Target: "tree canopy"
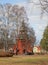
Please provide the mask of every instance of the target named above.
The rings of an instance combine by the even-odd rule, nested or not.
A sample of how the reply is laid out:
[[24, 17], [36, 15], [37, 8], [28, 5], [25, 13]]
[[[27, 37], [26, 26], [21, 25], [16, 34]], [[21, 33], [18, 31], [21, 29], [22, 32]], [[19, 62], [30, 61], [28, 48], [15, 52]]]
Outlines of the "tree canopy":
[[40, 43], [42, 48], [47, 51], [48, 51], [48, 26], [47, 26], [44, 31], [43, 38], [42, 38]]
[[[29, 33], [30, 40], [33, 37], [35, 38], [33, 29], [30, 29], [28, 26], [26, 27], [26, 24], [24, 25], [24, 24], [22, 24], [22, 21], [23, 21], [25, 22], [28, 23], [28, 19], [25, 8], [23, 6], [19, 6], [19, 5], [13, 5], [9, 3], [7, 3], [3, 5], [2, 4], [0, 4], [0, 40], [2, 40], [2, 42], [4, 43], [6, 48], [5, 49], [7, 49], [7, 46], [8, 46], [8, 41], [9, 43], [16, 43], [16, 39], [17, 38], [20, 31], [20, 27], [22, 27], [23, 26], [26, 33], [26, 30], [27, 30], [28, 33]], [[21, 26], [21, 25], [23, 25]], [[27, 29], [25, 30], [25, 29]], [[1, 42], [0, 43], [1, 43]]]

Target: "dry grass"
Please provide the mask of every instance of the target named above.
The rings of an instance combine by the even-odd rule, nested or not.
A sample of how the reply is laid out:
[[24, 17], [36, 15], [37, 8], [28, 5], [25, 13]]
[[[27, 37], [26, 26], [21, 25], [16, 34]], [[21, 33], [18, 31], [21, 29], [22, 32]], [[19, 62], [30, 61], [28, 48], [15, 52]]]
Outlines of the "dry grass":
[[27, 56], [23, 55], [18, 56], [20, 55], [16, 56], [10, 57], [0, 57], [0, 65], [48, 65], [48, 55], [30, 55], [32, 56], [26, 55]]

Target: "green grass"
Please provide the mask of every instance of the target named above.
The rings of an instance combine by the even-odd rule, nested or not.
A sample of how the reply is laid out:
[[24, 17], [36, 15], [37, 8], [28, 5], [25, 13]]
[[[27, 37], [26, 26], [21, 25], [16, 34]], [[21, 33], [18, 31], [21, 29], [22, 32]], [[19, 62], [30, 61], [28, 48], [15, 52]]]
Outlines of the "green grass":
[[0, 58], [0, 62], [35, 62], [44, 61], [48, 61], [48, 57], [46, 56], [34, 56], [36, 57], [30, 56], [16, 56], [12, 57], [4, 57]]
[[38, 63], [42, 65], [46, 63], [47, 63], [47, 65], [48, 65], [48, 59], [48, 55], [39, 55], [37, 56], [19, 56], [7, 57], [1, 57], [0, 59], [0, 63], [4, 63], [2, 65], [5, 63], [6, 64], [13, 64], [13, 65], [17, 63], [17, 64], [22, 63], [22, 64], [26, 63], [30, 64], [29, 63], [35, 64], [39, 64]]

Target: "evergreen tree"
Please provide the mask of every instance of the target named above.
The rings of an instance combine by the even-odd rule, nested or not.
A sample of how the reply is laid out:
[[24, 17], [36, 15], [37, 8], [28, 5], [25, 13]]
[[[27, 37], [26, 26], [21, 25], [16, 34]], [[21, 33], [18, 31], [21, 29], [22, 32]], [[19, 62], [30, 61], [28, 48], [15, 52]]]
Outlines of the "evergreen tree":
[[35, 33], [33, 29], [34, 28], [31, 28], [27, 25], [28, 24], [23, 21], [21, 25], [19, 33], [19, 37], [18, 38], [22, 40], [25, 40], [26, 45], [27, 44], [29, 40], [31, 44], [31, 46], [34, 46], [34, 44], [36, 40]]
[[42, 38], [40, 43], [42, 48], [47, 51], [48, 51], [48, 25], [44, 31], [43, 38]]

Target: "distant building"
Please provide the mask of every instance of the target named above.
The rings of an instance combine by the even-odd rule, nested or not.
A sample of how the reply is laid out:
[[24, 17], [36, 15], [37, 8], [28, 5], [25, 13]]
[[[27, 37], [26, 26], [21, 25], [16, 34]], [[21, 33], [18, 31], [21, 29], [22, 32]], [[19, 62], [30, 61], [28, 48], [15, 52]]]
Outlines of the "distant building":
[[[4, 43], [0, 43], [0, 51], [5, 51], [5, 44]], [[8, 43], [8, 47], [7, 48], [8, 50], [12, 48], [13, 48], [14, 44]]]
[[0, 51], [4, 51], [4, 44], [2, 43], [0, 43]]
[[41, 47], [39, 46], [34, 46], [33, 51], [35, 53], [40, 53], [41, 51]]

